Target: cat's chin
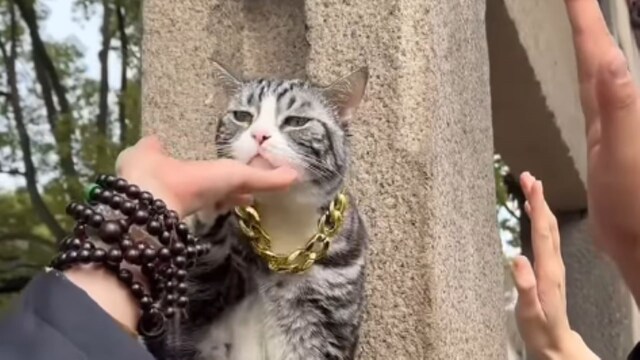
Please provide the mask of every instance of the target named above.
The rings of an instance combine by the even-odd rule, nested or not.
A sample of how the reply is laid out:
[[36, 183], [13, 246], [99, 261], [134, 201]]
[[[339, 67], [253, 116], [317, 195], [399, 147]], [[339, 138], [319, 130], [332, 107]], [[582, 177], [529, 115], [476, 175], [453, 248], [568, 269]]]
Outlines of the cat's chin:
[[262, 169], [271, 170], [276, 168], [273, 164], [266, 159], [260, 155], [257, 155], [251, 159], [248, 164], [249, 166]]

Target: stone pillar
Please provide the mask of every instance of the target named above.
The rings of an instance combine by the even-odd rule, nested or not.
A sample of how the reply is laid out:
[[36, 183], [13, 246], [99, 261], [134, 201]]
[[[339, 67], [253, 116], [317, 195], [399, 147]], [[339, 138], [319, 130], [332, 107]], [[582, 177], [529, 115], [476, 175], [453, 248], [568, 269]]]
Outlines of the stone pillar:
[[312, 80], [326, 83], [362, 65], [369, 65], [371, 77], [364, 103], [353, 125], [355, 166], [349, 185], [356, 195], [372, 238], [368, 279], [369, 302], [361, 351], [362, 359], [504, 359], [505, 349], [501, 254], [496, 227], [492, 165], [492, 140], [488, 61], [485, 33], [484, 1], [394, 0], [315, 0], [178, 1], [146, 0], [144, 10], [143, 109], [145, 133], [159, 133], [177, 156], [187, 158], [212, 158], [216, 115], [222, 109], [221, 94], [211, 78], [210, 56], [235, 66], [249, 75], [308, 75]]

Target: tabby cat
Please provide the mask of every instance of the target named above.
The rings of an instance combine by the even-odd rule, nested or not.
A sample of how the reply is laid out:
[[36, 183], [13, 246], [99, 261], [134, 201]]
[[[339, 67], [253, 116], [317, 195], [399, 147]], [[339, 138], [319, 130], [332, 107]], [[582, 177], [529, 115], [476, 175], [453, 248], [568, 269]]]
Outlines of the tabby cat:
[[[209, 360], [346, 360], [355, 359], [365, 302], [364, 288], [366, 251], [368, 235], [352, 199], [348, 197], [349, 203], [340, 232], [334, 237], [327, 256], [313, 265], [306, 273], [290, 274], [270, 271], [263, 260], [255, 253], [239, 228], [237, 216], [232, 213], [201, 212], [191, 220], [196, 234], [213, 245], [209, 258], [202, 259], [190, 275], [190, 306], [180, 325], [169, 344], [171, 356], [166, 358]], [[323, 88], [303, 80], [242, 80], [218, 64], [219, 77], [230, 100], [227, 111], [218, 124], [216, 142], [219, 157], [236, 159], [245, 163], [273, 167], [287, 165], [298, 171], [299, 181], [285, 193], [255, 195], [255, 207], [259, 210], [263, 227], [272, 238], [272, 249], [277, 253], [288, 254], [305, 245], [308, 239], [317, 232], [317, 222], [334, 198], [343, 190], [345, 176], [349, 167], [349, 139], [348, 124], [363, 96], [368, 76], [367, 68], [363, 68]]]

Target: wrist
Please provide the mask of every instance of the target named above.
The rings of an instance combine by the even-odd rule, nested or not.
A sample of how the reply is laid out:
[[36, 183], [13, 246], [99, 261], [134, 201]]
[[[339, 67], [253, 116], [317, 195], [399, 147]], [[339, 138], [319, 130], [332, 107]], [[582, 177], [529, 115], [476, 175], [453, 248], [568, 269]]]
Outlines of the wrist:
[[536, 359], [553, 360], [572, 360], [576, 359], [589, 360], [599, 360], [599, 357], [591, 351], [578, 333], [571, 330], [565, 336], [561, 336], [557, 344], [553, 347], [535, 356]]
[[132, 295], [130, 291], [122, 282], [118, 280], [117, 276], [102, 266], [90, 265], [84, 265], [73, 267], [64, 271], [65, 276], [75, 285], [84, 291], [108, 314], [116, 321], [132, 332], [135, 332], [137, 322], [140, 316], [140, 311], [136, 300]]

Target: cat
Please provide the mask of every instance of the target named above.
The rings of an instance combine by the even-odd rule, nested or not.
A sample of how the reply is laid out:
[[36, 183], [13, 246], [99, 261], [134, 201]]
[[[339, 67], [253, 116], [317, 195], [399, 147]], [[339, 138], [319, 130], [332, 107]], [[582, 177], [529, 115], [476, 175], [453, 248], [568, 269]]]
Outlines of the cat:
[[[214, 210], [197, 213], [190, 222], [196, 235], [213, 245], [209, 255], [198, 263], [189, 276], [189, 305], [186, 313], [168, 346], [171, 359], [211, 360], [350, 360], [356, 357], [365, 304], [365, 271], [368, 234], [351, 196], [347, 193], [349, 203], [341, 230], [333, 239], [327, 255], [303, 273], [290, 274], [271, 271], [253, 249], [238, 227], [238, 218], [231, 212], [219, 214]], [[289, 166], [298, 171], [299, 179], [286, 193], [270, 194], [255, 194], [255, 203], [260, 213], [262, 226], [271, 235], [273, 252], [287, 254], [305, 245], [308, 239], [317, 232], [317, 222], [332, 201], [343, 189], [349, 166], [349, 124], [364, 94], [369, 70], [362, 68], [324, 87], [301, 80], [270, 80], [264, 79], [242, 80], [216, 62], [216, 72], [229, 100], [227, 112], [219, 120], [215, 139], [218, 157], [234, 159], [246, 163], [271, 166]]]

